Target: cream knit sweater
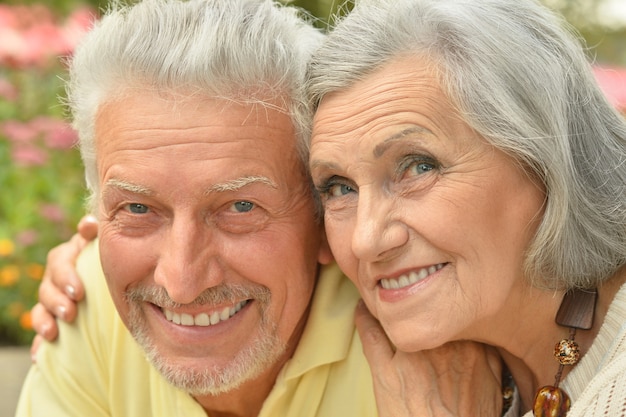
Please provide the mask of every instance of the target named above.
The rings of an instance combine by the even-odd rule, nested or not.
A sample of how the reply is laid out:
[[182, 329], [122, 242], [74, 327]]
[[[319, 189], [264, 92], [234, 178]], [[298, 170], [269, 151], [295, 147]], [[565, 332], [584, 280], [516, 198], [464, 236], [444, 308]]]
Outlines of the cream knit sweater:
[[[572, 406], [566, 417], [626, 417], [626, 284], [620, 288], [611, 304], [599, 333], [591, 347], [576, 367], [570, 372], [561, 385], [570, 396], [572, 400]], [[505, 417], [518, 417], [518, 413], [513, 406]], [[533, 417], [532, 411], [525, 414], [524, 417]]]

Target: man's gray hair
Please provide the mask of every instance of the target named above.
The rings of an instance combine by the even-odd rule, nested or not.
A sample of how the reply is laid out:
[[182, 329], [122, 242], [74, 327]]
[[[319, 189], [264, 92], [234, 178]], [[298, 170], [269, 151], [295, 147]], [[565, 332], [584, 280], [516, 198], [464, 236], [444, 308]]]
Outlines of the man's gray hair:
[[120, 99], [134, 87], [151, 88], [158, 91], [183, 92], [243, 103], [252, 103], [276, 107], [285, 111], [291, 116], [298, 141], [297, 148], [304, 165], [308, 164], [308, 145], [312, 113], [303, 90], [307, 63], [312, 52], [321, 42], [323, 35], [308, 22], [302, 12], [293, 7], [285, 7], [270, 0], [145, 0], [129, 7], [115, 2], [79, 45], [70, 64], [70, 79], [67, 86], [68, 103], [73, 119], [73, 124], [79, 135], [81, 152], [85, 166], [87, 184], [92, 194], [97, 194], [98, 188], [95, 154], [94, 124], [99, 107], [106, 101]]
[[511, 155], [527, 168], [530, 176], [542, 182], [547, 192], [545, 213], [534, 240], [528, 249], [525, 266], [527, 274], [536, 284], [551, 288], [594, 287], [626, 264], [626, 127], [623, 117], [608, 103], [595, 80], [580, 40], [560, 17], [532, 0], [361, 0], [346, 18], [338, 24], [323, 46], [314, 56], [310, 69], [310, 93], [312, 103], [317, 104], [325, 94], [346, 88], [395, 58], [410, 55], [433, 62], [445, 93], [467, 123], [496, 147]]

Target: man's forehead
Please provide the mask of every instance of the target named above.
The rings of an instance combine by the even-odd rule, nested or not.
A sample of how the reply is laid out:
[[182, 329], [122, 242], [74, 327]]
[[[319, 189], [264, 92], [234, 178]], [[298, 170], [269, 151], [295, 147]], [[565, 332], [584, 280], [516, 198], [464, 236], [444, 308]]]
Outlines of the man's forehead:
[[206, 142], [236, 140], [253, 140], [281, 142], [284, 148], [290, 143], [295, 145], [297, 140], [293, 121], [288, 111], [272, 103], [230, 101], [225, 99], [191, 94], [165, 94], [146, 89], [136, 91], [135, 95], [123, 94], [109, 101], [103, 102], [99, 108], [96, 119], [96, 142], [102, 145], [101, 138], [108, 133], [116, 134], [131, 134], [134, 130], [140, 135], [152, 135], [162, 130], [172, 136], [164, 138], [173, 142], [193, 136], [194, 130], [204, 129], [212, 134], [196, 137]]
[[287, 95], [269, 91], [265, 93], [262, 87], [257, 90], [243, 89], [239, 91], [231, 91], [226, 95], [219, 95], [215, 91], [210, 92], [195, 88], [183, 87], [159, 88], [139, 82], [120, 88], [103, 98], [98, 107], [98, 113], [104, 107], [111, 105], [118, 107], [133, 101], [138, 97], [151, 97], [151, 102], [167, 106], [174, 114], [178, 110], [191, 108], [201, 105], [208, 105], [218, 112], [214, 114], [219, 117], [219, 113], [229, 113], [235, 111], [248, 115], [245, 119], [254, 119], [256, 115], [260, 120], [269, 118], [268, 114], [279, 114], [285, 116], [292, 122], [289, 104], [291, 100]]
[[[286, 113], [265, 108], [257, 112], [260, 107], [255, 105], [246, 106], [230, 105], [228, 111], [223, 111], [222, 102], [200, 100], [190, 105], [193, 100], [189, 98], [186, 109], [180, 108], [160, 99], [152, 100], [152, 93], [143, 91], [144, 95], [128, 96], [128, 102], [114, 104], [110, 103], [104, 107], [97, 122], [96, 141], [98, 168], [104, 175], [103, 180], [111, 179], [128, 180], [131, 173], [133, 181], [139, 179], [135, 174], [145, 174], [146, 169], [172, 173], [189, 169], [197, 169], [196, 178], [201, 181], [206, 193], [234, 190], [253, 184], [262, 184], [276, 189], [288, 177], [292, 178], [294, 170], [304, 170], [303, 162], [298, 153], [292, 120]], [[202, 180], [205, 173], [209, 181]]]

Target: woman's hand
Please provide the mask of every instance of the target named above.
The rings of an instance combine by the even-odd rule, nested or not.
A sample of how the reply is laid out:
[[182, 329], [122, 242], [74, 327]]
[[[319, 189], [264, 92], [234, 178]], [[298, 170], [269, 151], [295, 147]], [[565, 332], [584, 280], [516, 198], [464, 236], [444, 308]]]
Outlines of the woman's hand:
[[78, 233], [68, 241], [57, 246], [48, 253], [46, 268], [39, 289], [39, 301], [31, 311], [33, 327], [37, 333], [31, 346], [31, 355], [34, 359], [39, 345], [43, 339], [54, 341], [58, 335], [58, 328], [54, 317], [71, 323], [75, 319], [77, 311], [76, 303], [84, 298], [84, 288], [75, 270], [76, 259], [86, 244], [97, 236], [98, 228], [97, 222], [93, 216], [84, 216], [78, 224]]
[[502, 376], [501, 358], [494, 348], [474, 342], [453, 342], [432, 350], [410, 353], [395, 351], [379, 323], [369, 312], [361, 300], [356, 311], [355, 321], [363, 344], [364, 352], [370, 366], [373, 378], [376, 400], [380, 417], [422, 417], [501, 416], [503, 403], [501, 382]]

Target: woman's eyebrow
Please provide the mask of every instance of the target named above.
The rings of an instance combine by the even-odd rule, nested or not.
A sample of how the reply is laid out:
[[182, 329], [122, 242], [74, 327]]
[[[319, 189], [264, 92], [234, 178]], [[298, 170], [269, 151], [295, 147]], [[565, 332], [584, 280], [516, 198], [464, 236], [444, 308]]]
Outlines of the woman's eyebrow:
[[401, 132], [394, 134], [383, 141], [374, 148], [373, 152], [374, 158], [380, 158], [391, 146], [395, 142], [415, 133], [420, 134], [425, 134], [432, 135], [433, 133], [428, 129], [424, 127], [420, 126], [415, 126], [402, 130]]

